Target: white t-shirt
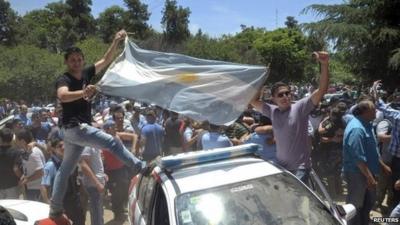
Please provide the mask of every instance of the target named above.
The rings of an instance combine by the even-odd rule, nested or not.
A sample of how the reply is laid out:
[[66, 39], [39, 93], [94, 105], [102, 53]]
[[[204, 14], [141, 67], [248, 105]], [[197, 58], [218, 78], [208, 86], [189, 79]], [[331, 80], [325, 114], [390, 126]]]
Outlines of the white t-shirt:
[[[45, 162], [45, 158], [42, 152], [39, 148], [36, 147], [32, 148], [32, 152], [29, 156], [28, 160], [23, 160], [24, 175], [28, 177], [35, 173], [35, 171], [39, 170], [43, 170]], [[32, 190], [40, 190], [41, 184], [41, 177], [37, 179], [32, 181], [28, 183], [27, 184], [27, 189]]]
[[[88, 158], [88, 164], [92, 171], [100, 182], [105, 185], [105, 177], [104, 168], [101, 156], [101, 151], [97, 149], [89, 147], [85, 147], [82, 156]], [[83, 184], [87, 187], [95, 187], [95, 185], [91, 180], [90, 178], [85, 175], [83, 177]]]

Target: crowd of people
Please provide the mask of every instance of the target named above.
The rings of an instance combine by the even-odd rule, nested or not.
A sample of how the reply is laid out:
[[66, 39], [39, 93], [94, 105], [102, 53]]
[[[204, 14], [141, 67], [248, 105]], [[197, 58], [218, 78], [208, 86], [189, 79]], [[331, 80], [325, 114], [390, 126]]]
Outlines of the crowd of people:
[[[91, 224], [104, 225], [104, 200], [109, 198], [115, 220], [124, 221], [130, 179], [135, 175], [146, 170], [146, 165], [157, 157], [191, 151], [206, 150], [250, 143], [256, 143], [263, 147], [259, 157], [279, 164], [308, 185], [312, 168], [324, 178], [331, 195], [336, 199], [346, 194], [346, 202], [353, 204], [357, 210], [357, 215], [349, 224], [368, 224], [369, 214], [373, 207], [381, 208], [383, 215], [400, 216], [400, 167], [399, 112], [400, 94], [396, 92], [390, 96], [383, 96], [377, 81], [369, 91], [361, 93], [348, 86], [329, 86], [329, 55], [325, 52], [314, 53], [322, 68], [318, 87], [289, 85], [279, 82], [269, 87], [263, 87], [236, 121], [228, 126], [212, 124], [207, 121], [195, 121], [190, 118], [157, 106], [136, 101], [115, 101], [101, 96], [97, 102], [91, 99], [96, 90], [89, 81], [112, 61], [112, 55], [117, 45], [127, 34], [120, 30], [103, 58], [95, 64], [83, 69], [83, 55], [79, 48], [70, 48], [65, 55], [68, 71], [57, 80], [57, 96], [59, 101], [54, 108], [36, 106], [28, 107], [25, 102], [2, 101], [0, 113], [3, 118], [9, 118], [0, 132], [0, 167], [3, 175], [0, 184], [0, 199], [25, 199], [50, 203], [50, 218], [55, 219], [66, 216], [76, 224], [85, 224], [86, 210], [90, 210]], [[335, 97], [327, 98], [325, 93], [333, 93]], [[388, 208], [382, 206], [386, 195]]]

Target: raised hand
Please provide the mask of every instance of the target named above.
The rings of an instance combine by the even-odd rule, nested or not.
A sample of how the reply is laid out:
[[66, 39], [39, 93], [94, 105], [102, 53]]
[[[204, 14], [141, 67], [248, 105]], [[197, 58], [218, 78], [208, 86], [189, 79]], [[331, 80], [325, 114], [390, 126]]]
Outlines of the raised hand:
[[313, 56], [317, 61], [323, 65], [327, 65], [329, 62], [329, 53], [325, 51], [319, 51], [317, 52], [313, 52]]
[[127, 35], [127, 32], [123, 29], [119, 31], [115, 34], [114, 41], [117, 41], [118, 42], [125, 39]]

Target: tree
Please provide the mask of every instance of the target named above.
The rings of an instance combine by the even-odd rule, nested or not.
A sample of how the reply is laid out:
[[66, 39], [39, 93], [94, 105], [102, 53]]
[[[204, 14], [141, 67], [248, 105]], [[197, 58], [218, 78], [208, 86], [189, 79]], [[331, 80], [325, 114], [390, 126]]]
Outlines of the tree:
[[181, 6], [177, 6], [177, 0], [166, 0], [164, 8], [162, 12], [163, 14], [162, 20], [161, 22], [163, 26], [164, 30], [164, 37], [166, 42], [174, 45], [182, 42], [190, 37], [189, 24], [189, 17], [191, 12], [189, 8], [184, 8]]
[[101, 12], [97, 21], [98, 27], [98, 31], [99, 35], [102, 39], [104, 42], [109, 43], [113, 40], [115, 33], [119, 30], [125, 27], [124, 24], [124, 14], [126, 13], [123, 8], [122, 8], [118, 6], [112, 6], [108, 8], [103, 12], [102, 13]]
[[69, 6], [61, 2], [49, 3], [44, 9], [34, 10], [28, 13], [22, 18], [22, 22], [20, 28], [20, 33], [23, 34], [21, 38], [24, 43], [36, 46], [40, 48], [45, 48], [53, 52], [59, 53], [76, 42], [79, 38], [79, 34], [75, 30], [75, 24], [74, 20], [68, 12]]
[[96, 27], [95, 20], [91, 14], [91, 9], [92, 1], [90, 0], [66, 0], [65, 3], [69, 6], [68, 10], [68, 14], [71, 16], [74, 21], [74, 30], [78, 35], [79, 40], [83, 40], [84, 39], [88, 36], [94, 34], [95, 32]]
[[400, 1], [384, 0], [350, 0], [342, 4], [334, 5], [321, 5], [317, 4], [307, 7], [304, 12], [313, 12], [324, 18], [318, 22], [305, 24], [304, 27], [306, 31], [317, 32], [324, 35], [334, 46], [337, 50], [343, 52], [346, 61], [351, 67], [352, 72], [367, 82], [377, 79], [382, 79], [389, 86], [393, 88], [400, 82], [400, 18]]
[[147, 21], [149, 20], [150, 14], [148, 11], [148, 7], [147, 5], [140, 2], [140, 0], [124, 0], [125, 4], [126, 5], [128, 9], [125, 13], [125, 18], [124, 18], [126, 26], [127, 31], [135, 32], [134, 33], [133, 37], [139, 39], [143, 39], [147, 37], [148, 36], [149, 28]]
[[6, 97], [11, 99], [18, 100], [22, 99], [30, 101], [37, 99], [48, 101], [55, 98], [54, 83], [56, 78], [60, 75], [63, 70], [63, 60], [61, 55], [49, 53], [47, 50], [38, 48], [34, 46], [22, 44], [12, 48], [0, 46], [0, 71], [2, 71], [0, 78], [0, 96]]
[[265, 62], [270, 64], [270, 72], [269, 81], [301, 81], [304, 77], [304, 69], [307, 61], [306, 40], [305, 36], [298, 30], [288, 29], [281, 28], [273, 31], [266, 32], [255, 41], [255, 47], [264, 59]]
[[286, 19], [285, 23], [286, 27], [290, 29], [297, 28], [298, 28], [298, 22], [293, 16], [290, 16], [286, 17]]
[[7, 46], [15, 45], [17, 42], [17, 33], [16, 29], [18, 22], [18, 17], [16, 12], [11, 9], [10, 4], [8, 1], [4, 0], [0, 0], [0, 44], [9, 45]]

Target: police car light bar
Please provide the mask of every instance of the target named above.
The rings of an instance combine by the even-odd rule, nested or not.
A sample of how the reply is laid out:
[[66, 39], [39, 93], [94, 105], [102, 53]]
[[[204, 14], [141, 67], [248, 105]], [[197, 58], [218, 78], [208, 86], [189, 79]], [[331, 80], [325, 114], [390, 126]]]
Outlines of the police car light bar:
[[178, 168], [189, 165], [198, 164], [214, 161], [236, 157], [248, 155], [259, 155], [260, 151], [262, 151], [262, 147], [257, 144], [245, 144], [241, 145], [232, 147], [220, 148], [208, 150], [197, 151], [195, 152], [183, 153], [176, 155], [172, 155], [161, 158], [158, 164], [161, 168], [166, 169], [171, 169]]

